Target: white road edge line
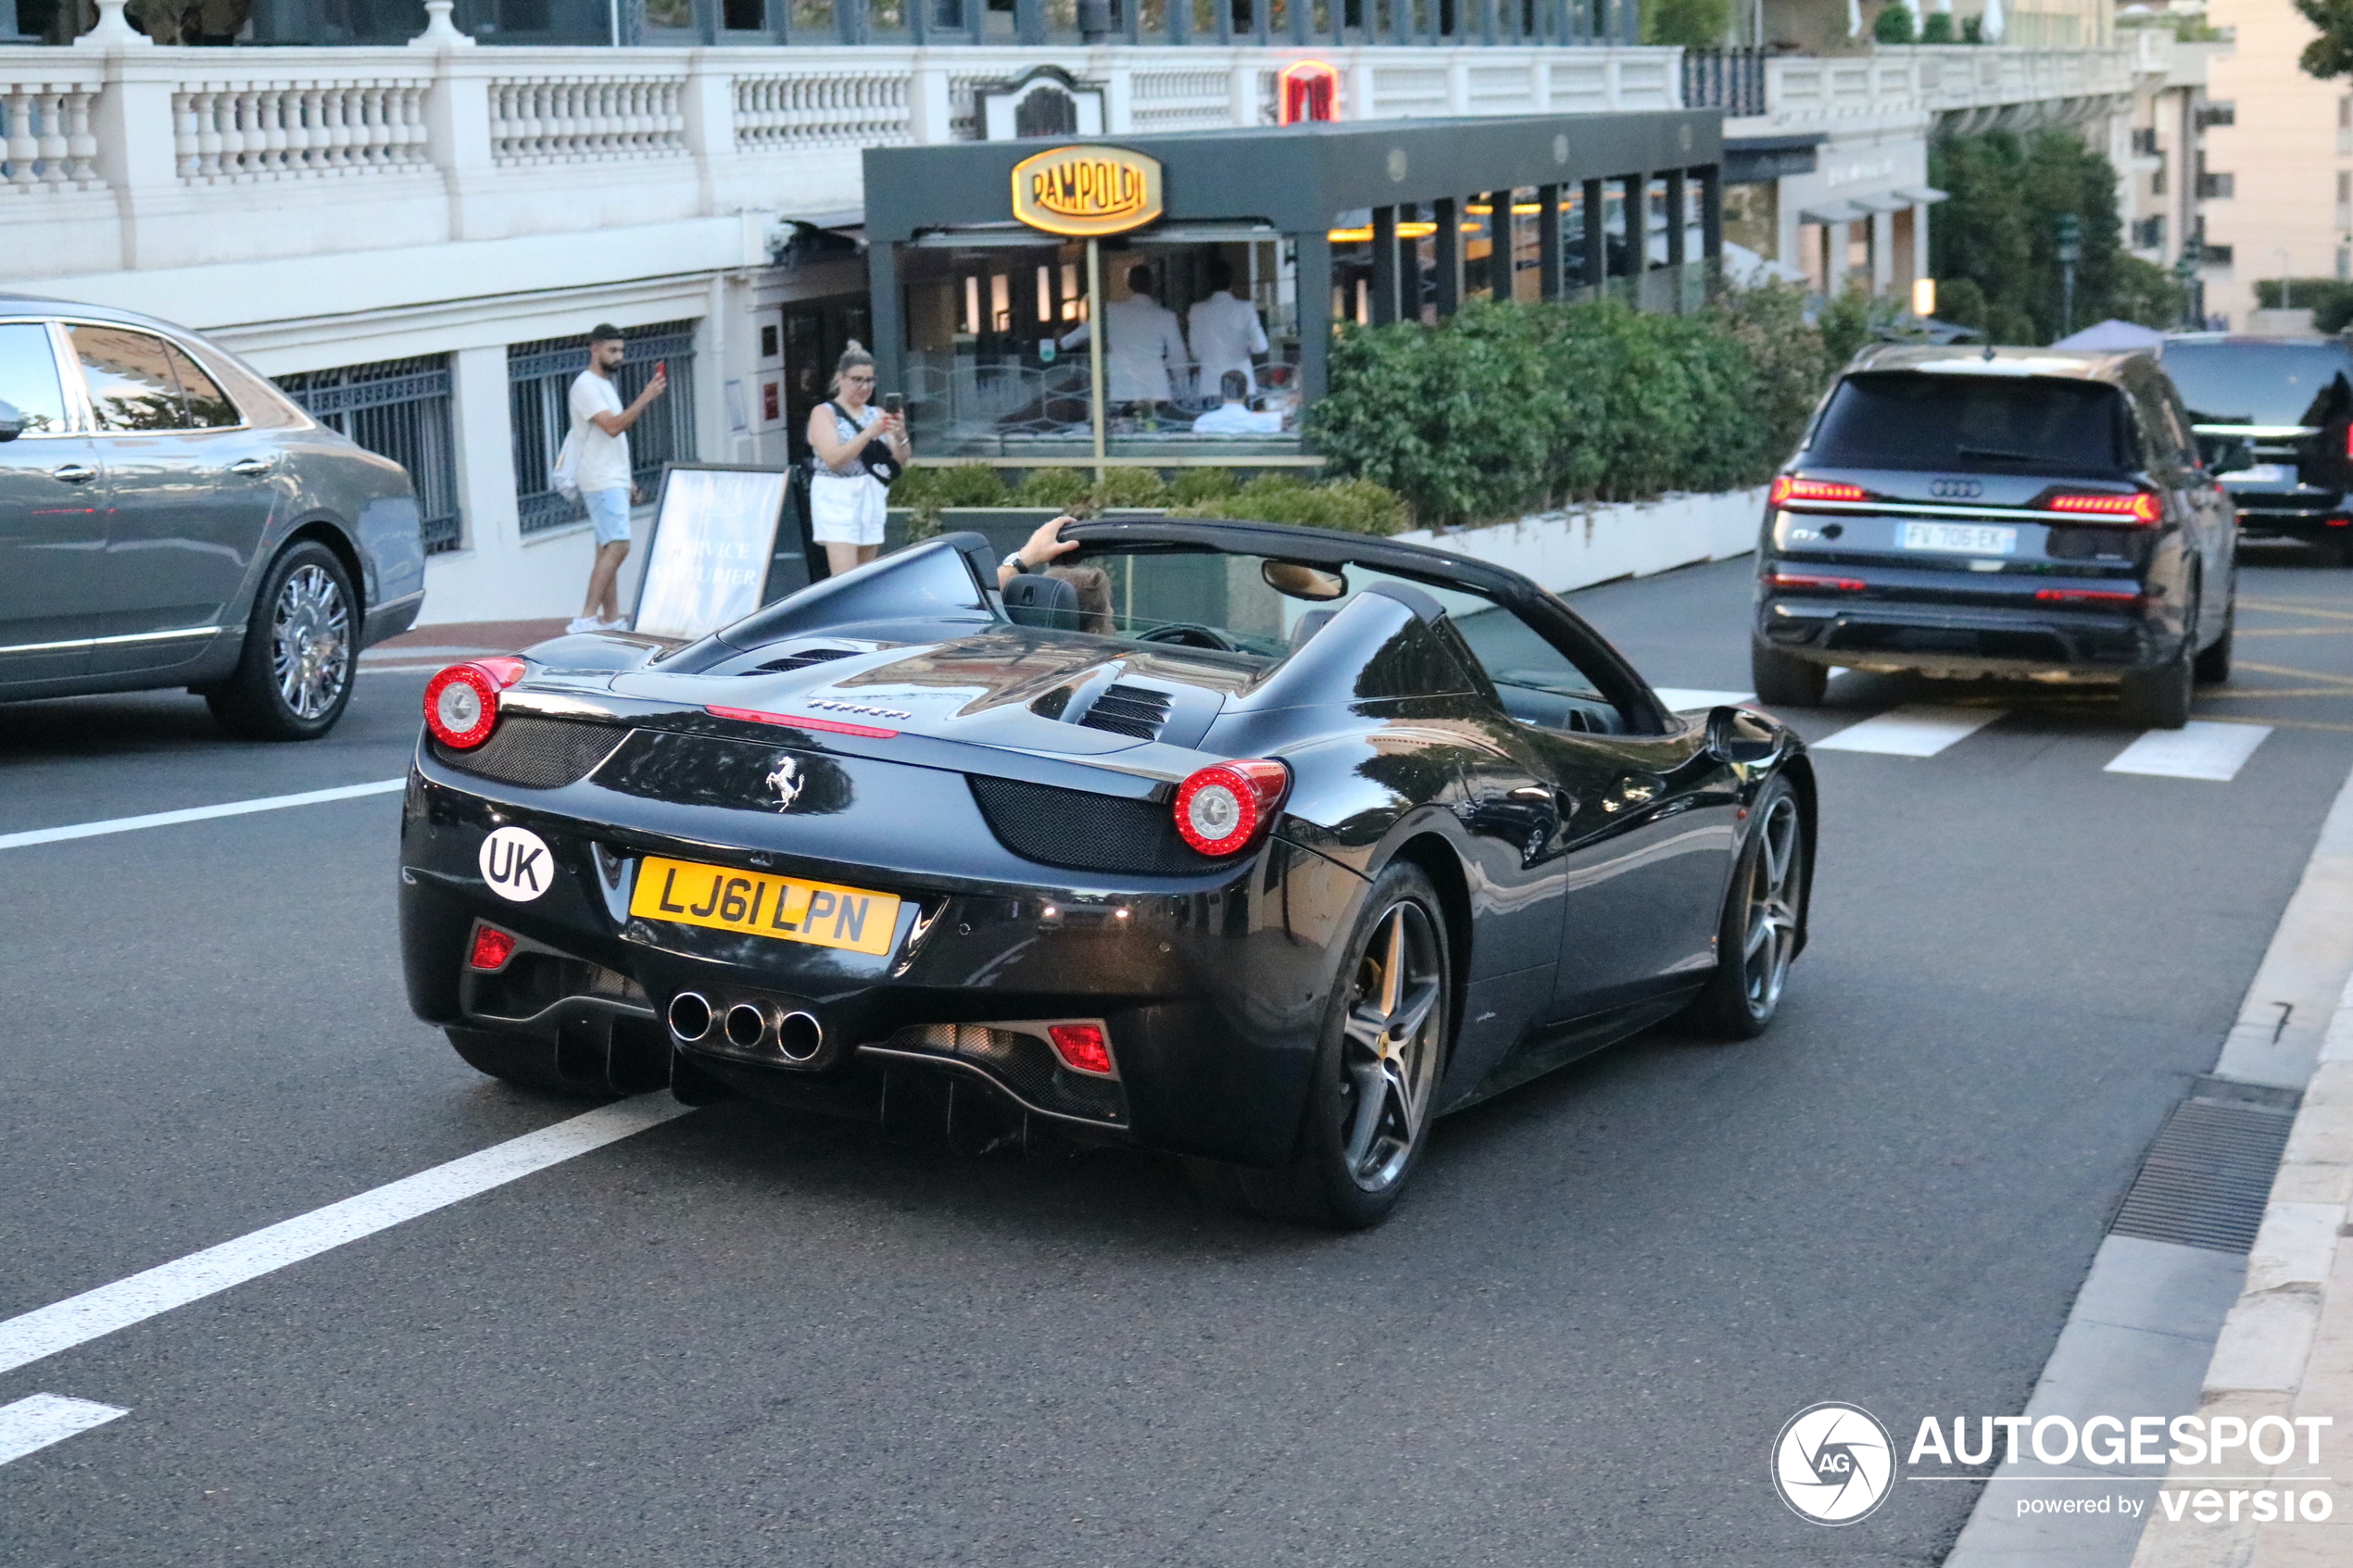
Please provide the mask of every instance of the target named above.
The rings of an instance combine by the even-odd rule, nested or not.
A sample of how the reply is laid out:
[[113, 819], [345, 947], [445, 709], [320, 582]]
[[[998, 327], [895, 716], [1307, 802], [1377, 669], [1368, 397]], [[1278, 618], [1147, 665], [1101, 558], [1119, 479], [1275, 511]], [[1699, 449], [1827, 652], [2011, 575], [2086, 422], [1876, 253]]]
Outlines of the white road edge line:
[[405, 788], [405, 777], [370, 783], [49, 828], [0, 834], [0, 850], [29, 846], [120, 833], [396, 792]]
[[2230, 782], [2272, 731], [2271, 726], [2191, 720], [2181, 730], [2151, 730], [2141, 735], [2105, 766], [2104, 771], [2221, 782]]
[[43, 1392], [0, 1407], [0, 1466], [130, 1413], [127, 1409]]
[[2006, 709], [1926, 705], [1905, 706], [1860, 721], [1810, 745], [1813, 750], [1841, 750], [1919, 758], [1931, 757], [2005, 715]]
[[0, 1374], [80, 1345], [669, 1122], [693, 1110], [660, 1091], [609, 1105], [0, 1323]]

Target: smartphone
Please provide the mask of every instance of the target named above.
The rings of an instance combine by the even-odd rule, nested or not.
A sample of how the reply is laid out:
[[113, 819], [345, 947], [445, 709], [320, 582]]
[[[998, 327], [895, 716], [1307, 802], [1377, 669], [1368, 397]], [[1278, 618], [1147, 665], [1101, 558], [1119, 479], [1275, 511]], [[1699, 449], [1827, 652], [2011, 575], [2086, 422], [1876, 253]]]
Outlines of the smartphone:
[[903, 395], [895, 392], [884, 395], [883, 408], [886, 415], [900, 415], [903, 409]]
[[661, 360], [657, 362], [654, 374], [657, 379], [666, 379], [666, 360]]

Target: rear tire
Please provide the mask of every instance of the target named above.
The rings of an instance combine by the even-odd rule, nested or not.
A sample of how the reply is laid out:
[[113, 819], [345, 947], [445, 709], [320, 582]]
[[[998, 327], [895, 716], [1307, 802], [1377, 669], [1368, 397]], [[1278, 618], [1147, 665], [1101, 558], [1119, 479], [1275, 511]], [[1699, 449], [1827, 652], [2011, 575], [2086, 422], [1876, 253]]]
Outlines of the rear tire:
[[585, 1084], [566, 1077], [559, 1069], [557, 1043], [532, 1035], [454, 1027], [444, 1029], [449, 1042], [460, 1058], [479, 1072], [521, 1088], [577, 1098], [611, 1098], [605, 1085]]
[[1752, 681], [1758, 702], [1768, 708], [1814, 708], [1821, 705], [1826, 696], [1829, 669], [1760, 644], [1752, 644]]
[[1375, 882], [1341, 966], [1340, 985], [1328, 1005], [1297, 1152], [1291, 1162], [1270, 1171], [1240, 1171], [1239, 1185], [1251, 1206], [1271, 1218], [1334, 1229], [1363, 1229], [1380, 1223], [1394, 1206], [1427, 1145], [1431, 1108], [1451, 1035], [1452, 967], [1442, 907], [1428, 876], [1411, 863], [1393, 864]]
[[204, 694], [215, 718], [229, 732], [249, 739], [289, 741], [317, 739], [331, 731], [348, 704], [354, 684], [361, 614], [347, 571], [333, 552], [315, 541], [300, 541], [283, 550], [266, 573], [250, 615], [239, 663], [231, 677]]
[[2128, 728], [2175, 730], [2183, 728], [2189, 719], [2195, 684], [2193, 655], [2187, 638], [2175, 659], [2155, 670], [2134, 671], [2125, 676], [2120, 686], [2120, 717]]
[[1762, 1034], [1773, 1022], [1797, 947], [1808, 866], [1804, 822], [1792, 785], [1778, 776], [1768, 783], [1750, 809], [1755, 824], [1737, 863], [1719, 922], [1717, 972], [1690, 1010], [1691, 1022], [1706, 1033], [1743, 1041]]
[[2226, 612], [2223, 629], [2215, 642], [2196, 656], [2194, 672], [2196, 683], [2201, 684], [2224, 684], [2230, 680], [2232, 671], [2235, 602], [2235, 596]]

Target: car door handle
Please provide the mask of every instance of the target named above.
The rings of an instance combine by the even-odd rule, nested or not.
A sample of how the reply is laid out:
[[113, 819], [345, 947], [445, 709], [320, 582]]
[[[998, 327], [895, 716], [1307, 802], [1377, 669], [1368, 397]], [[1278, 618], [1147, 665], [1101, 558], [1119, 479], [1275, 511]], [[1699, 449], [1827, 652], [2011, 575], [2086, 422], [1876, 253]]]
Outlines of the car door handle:
[[261, 457], [248, 457], [231, 463], [229, 472], [248, 477], [257, 477], [270, 472], [275, 464], [272, 458]]
[[67, 463], [52, 470], [51, 477], [60, 482], [69, 483], [81, 483], [97, 478], [98, 470], [91, 466], [79, 463]]

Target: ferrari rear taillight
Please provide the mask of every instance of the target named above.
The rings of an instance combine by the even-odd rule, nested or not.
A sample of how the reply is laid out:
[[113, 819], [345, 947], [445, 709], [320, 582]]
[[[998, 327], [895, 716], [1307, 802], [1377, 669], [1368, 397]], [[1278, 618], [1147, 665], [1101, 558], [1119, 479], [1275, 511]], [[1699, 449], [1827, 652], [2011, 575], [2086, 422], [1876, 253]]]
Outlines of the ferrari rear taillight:
[[1046, 1030], [1050, 1040], [1063, 1064], [1077, 1072], [1101, 1076], [1111, 1075], [1114, 1071], [1104, 1027], [1095, 1022], [1051, 1023]]
[[1861, 487], [1851, 483], [1805, 479], [1784, 474], [1774, 478], [1769, 495], [1769, 504], [1777, 507], [1793, 502], [1823, 501], [1864, 502], [1870, 499], [1870, 494]]
[[2152, 526], [2161, 521], [2161, 507], [2158, 496], [2148, 492], [2125, 493], [2062, 493], [2045, 496], [2040, 504], [2043, 509], [2077, 516], [2114, 519], [2137, 526]]
[[472, 749], [487, 741], [497, 721], [500, 691], [522, 680], [528, 667], [521, 658], [500, 657], [454, 665], [436, 673], [427, 684], [423, 698], [424, 719], [429, 731], [438, 742], [454, 749]]
[[473, 941], [468, 962], [472, 969], [484, 972], [494, 972], [502, 968], [512, 955], [517, 946], [517, 937], [508, 933], [488, 925], [478, 925], [475, 929]]
[[1282, 763], [1263, 759], [1242, 759], [1214, 764], [1193, 772], [1180, 784], [1174, 802], [1176, 826], [1187, 844], [1204, 856], [1228, 857], [1249, 846], [1270, 822], [1288, 789], [1290, 774]]

